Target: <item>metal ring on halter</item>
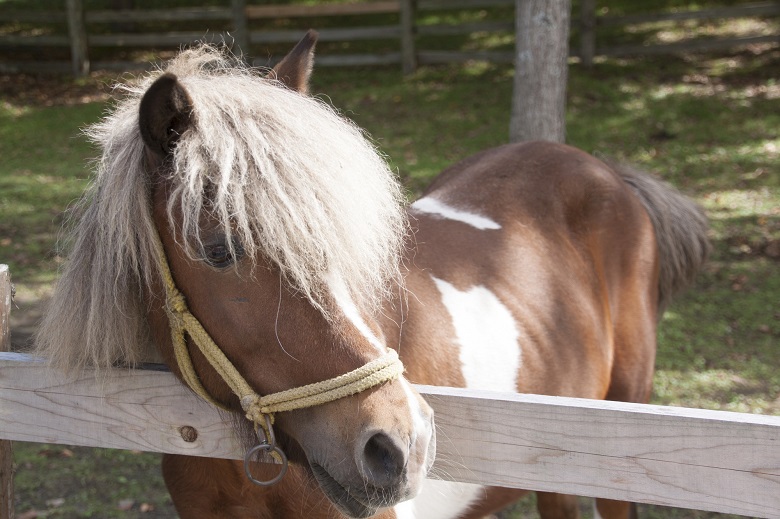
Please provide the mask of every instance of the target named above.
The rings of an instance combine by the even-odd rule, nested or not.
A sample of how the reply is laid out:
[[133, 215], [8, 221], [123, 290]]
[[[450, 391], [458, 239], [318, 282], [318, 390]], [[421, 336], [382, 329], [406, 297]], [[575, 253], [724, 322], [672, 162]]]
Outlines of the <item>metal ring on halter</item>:
[[[288, 466], [288, 461], [286, 455], [278, 446], [265, 443], [261, 443], [248, 450], [244, 460], [244, 467], [247, 478], [253, 483], [259, 486], [272, 486], [279, 482], [285, 476]], [[277, 453], [281, 460], [281, 468], [279, 473], [272, 479], [265, 481], [259, 480], [253, 477], [249, 466], [252, 456], [261, 451], [266, 451], [270, 453]]]
[[[265, 427], [264, 431], [267, 431], [267, 436], [257, 445], [248, 450], [244, 459], [244, 467], [247, 478], [253, 483], [260, 486], [271, 486], [279, 482], [285, 476], [288, 466], [288, 460], [285, 453], [277, 446], [275, 436], [269, 415], [264, 415], [265, 421]], [[278, 460], [281, 464], [281, 468], [279, 474], [273, 478], [267, 481], [258, 480], [252, 476], [249, 464], [253, 456], [261, 451], [265, 451], [272, 455], [276, 453]], [[256, 426], [257, 435], [260, 440], [260, 432], [261, 428]]]

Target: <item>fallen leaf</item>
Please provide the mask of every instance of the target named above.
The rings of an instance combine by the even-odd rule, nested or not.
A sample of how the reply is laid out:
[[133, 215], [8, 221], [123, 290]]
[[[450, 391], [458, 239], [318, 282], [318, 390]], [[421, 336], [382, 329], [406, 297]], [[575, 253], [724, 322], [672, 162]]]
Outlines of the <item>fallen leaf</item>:
[[153, 511], [154, 511], [155, 508], [153, 504], [147, 503], [142, 503], [139, 508], [140, 512], [143, 513], [147, 513]]

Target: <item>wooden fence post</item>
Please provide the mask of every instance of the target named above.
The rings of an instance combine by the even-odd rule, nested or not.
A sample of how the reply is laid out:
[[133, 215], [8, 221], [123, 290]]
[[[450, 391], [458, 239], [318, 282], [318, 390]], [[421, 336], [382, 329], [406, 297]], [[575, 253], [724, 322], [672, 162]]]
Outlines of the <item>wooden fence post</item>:
[[[0, 440], [0, 519], [14, 519], [14, 514], [13, 459], [11, 445], [11, 441]], [[8, 266], [0, 263], [0, 351], [10, 351], [10, 315], [12, 296], [12, 288]]]
[[596, 0], [580, 0], [580, 59], [582, 64], [587, 67], [592, 67], [595, 52], [595, 39], [596, 17]]
[[243, 55], [249, 53], [250, 47], [248, 29], [246, 7], [246, 0], [231, 0], [232, 12], [232, 19], [234, 35], [233, 53], [244, 58], [246, 61], [247, 57]]
[[400, 7], [401, 48], [403, 74], [411, 74], [416, 70], [417, 64], [416, 52], [414, 38], [415, 40], [415, 8], [416, 10], [415, 0], [400, 0]]
[[82, 0], [67, 0], [66, 5], [71, 52], [72, 70], [75, 76], [79, 77], [87, 75], [90, 69], [90, 64], [88, 54], [88, 45], [84, 13]]

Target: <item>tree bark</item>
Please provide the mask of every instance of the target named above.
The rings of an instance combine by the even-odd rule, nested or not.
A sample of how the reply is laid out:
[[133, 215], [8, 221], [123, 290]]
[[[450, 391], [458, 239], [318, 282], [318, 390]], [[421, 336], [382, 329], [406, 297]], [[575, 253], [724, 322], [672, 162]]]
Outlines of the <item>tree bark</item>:
[[544, 140], [559, 142], [565, 142], [565, 112], [568, 69], [568, 48], [571, 0], [516, 0], [516, 45], [514, 87], [510, 125], [510, 141]]

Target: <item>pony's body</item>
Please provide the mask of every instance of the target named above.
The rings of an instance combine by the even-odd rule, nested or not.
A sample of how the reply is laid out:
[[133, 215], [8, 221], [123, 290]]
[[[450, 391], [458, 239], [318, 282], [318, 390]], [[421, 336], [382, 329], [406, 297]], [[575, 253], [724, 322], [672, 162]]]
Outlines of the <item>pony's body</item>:
[[[691, 279], [706, 255], [706, 221], [691, 202], [650, 176], [610, 166], [576, 149], [547, 142], [509, 145], [480, 153], [446, 170], [407, 211], [411, 232], [404, 235], [397, 190], [385, 166], [355, 132], [298, 92], [305, 93], [314, 41], [310, 34], [274, 71], [286, 86], [245, 74], [203, 73], [201, 68], [215, 58], [206, 53], [180, 58], [167, 73], [151, 79], [106, 123], [97, 127], [106, 165], [79, 229], [72, 259], [39, 338], [40, 349], [61, 365], [131, 363], [138, 355], [133, 342], [149, 335], [174, 373], [182, 377], [181, 363], [172, 348], [170, 300], [163, 289], [154, 243], [160, 244], [172, 276], [195, 317], [254, 390], [265, 394], [331, 378], [360, 367], [393, 347], [406, 365], [406, 377], [323, 405], [281, 413], [273, 426], [292, 463], [282, 483], [266, 489], [250, 484], [239, 462], [165, 455], [162, 472], [182, 518], [339, 518], [349, 516], [407, 519], [478, 518], [504, 507], [525, 492], [423, 479], [434, 455], [430, 410], [406, 382], [641, 402], [650, 398], [657, 322], [671, 295]], [[238, 411], [241, 403], [207, 359], [187, 340], [190, 359], [206, 393], [221, 405]], [[568, 495], [539, 494], [539, 508], [544, 517], [576, 517], [576, 506]], [[606, 519], [628, 518], [630, 505], [599, 500], [599, 514]], [[74, 322], [116, 321], [117, 328], [81, 330]], [[254, 477], [269, 481], [278, 470], [270, 464], [253, 467]], [[106, 218], [112, 214], [126, 217], [118, 232]], [[267, 105], [251, 100], [254, 91]], [[64, 303], [75, 293], [75, 305]]]
[[[653, 226], [644, 205], [621, 176], [635, 173], [617, 170], [572, 147], [539, 142], [505, 146], [482, 153], [446, 170], [409, 209], [413, 231], [405, 262], [404, 291], [386, 304], [377, 321], [383, 341], [400, 351], [410, 381], [423, 384], [647, 403], [650, 396], [659, 309], [659, 258]], [[242, 471], [231, 462], [169, 457], [168, 462], [179, 474], [201, 469], [204, 475], [221, 469], [232, 482], [234, 506], [245, 506], [251, 494], [259, 503], [236, 517], [342, 517], [337, 510], [324, 505], [304, 475], [275, 489], [260, 491], [241, 483]], [[507, 505], [527, 492], [429, 480], [419, 496], [382, 513], [381, 518], [416, 519], [480, 518]], [[542, 512], [562, 510], [574, 517], [576, 504], [569, 497], [542, 493], [538, 499]], [[628, 504], [599, 500], [602, 517], [628, 517]], [[182, 479], [180, 502], [196, 502], [203, 490]], [[230, 506], [213, 496], [225, 510]]]

